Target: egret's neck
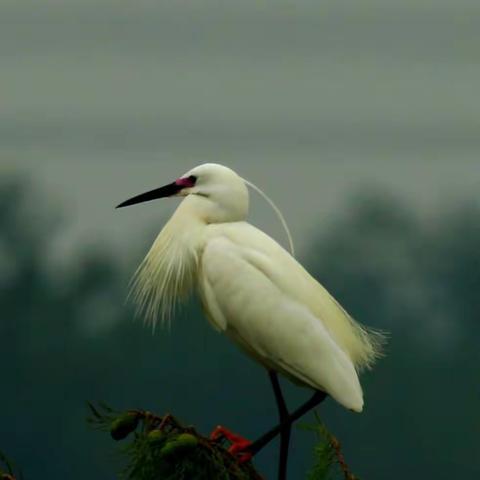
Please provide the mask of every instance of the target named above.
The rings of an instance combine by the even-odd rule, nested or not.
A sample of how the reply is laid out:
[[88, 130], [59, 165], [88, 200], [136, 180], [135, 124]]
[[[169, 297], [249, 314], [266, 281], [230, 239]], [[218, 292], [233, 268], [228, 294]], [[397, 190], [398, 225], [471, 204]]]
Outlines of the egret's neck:
[[222, 196], [220, 200], [214, 195], [209, 196], [195, 195], [189, 195], [184, 199], [175, 212], [174, 217], [182, 218], [182, 222], [190, 222], [194, 225], [200, 226], [201, 224], [205, 225], [215, 223], [224, 223], [242, 221], [246, 219], [248, 212], [248, 194], [246, 195], [240, 195]]

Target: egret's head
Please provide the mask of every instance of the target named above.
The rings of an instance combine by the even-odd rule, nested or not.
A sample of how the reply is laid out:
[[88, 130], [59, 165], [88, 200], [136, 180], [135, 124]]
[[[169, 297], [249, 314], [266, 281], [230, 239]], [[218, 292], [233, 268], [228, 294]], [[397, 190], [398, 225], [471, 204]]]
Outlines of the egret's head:
[[186, 205], [196, 212], [200, 217], [208, 223], [218, 223], [244, 220], [248, 212], [249, 199], [247, 187], [243, 179], [230, 168], [215, 163], [206, 163], [192, 169], [173, 182], [164, 186], [133, 197], [118, 205], [117, 208], [123, 207], [160, 198], [175, 196], [186, 196]]

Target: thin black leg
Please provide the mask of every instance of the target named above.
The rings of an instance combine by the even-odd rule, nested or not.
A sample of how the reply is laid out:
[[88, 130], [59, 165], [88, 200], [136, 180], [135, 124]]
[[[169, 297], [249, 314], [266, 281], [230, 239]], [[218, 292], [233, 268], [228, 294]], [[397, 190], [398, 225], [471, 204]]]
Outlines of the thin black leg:
[[326, 398], [327, 394], [317, 390], [310, 399], [294, 411], [293, 413], [289, 415], [286, 421], [278, 424], [255, 441], [246, 449], [254, 455], [260, 451], [263, 448], [283, 430], [290, 427], [294, 422], [319, 404]]
[[281, 389], [277, 373], [273, 371], [269, 371], [269, 376], [271, 381], [277, 404], [279, 415], [280, 424], [287, 423], [285, 428], [281, 429], [280, 450], [278, 474], [278, 480], [286, 480], [287, 476], [288, 453], [291, 430], [291, 423], [288, 423], [289, 413]]

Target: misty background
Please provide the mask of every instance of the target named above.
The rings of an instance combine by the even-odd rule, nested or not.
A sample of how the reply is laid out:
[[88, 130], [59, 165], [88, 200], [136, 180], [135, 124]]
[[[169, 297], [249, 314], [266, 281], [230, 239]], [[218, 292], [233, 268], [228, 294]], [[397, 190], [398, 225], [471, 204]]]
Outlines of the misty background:
[[[205, 434], [221, 423], [253, 440], [276, 421], [276, 408], [266, 373], [208, 326], [194, 298], [176, 318], [171, 330], [153, 333], [134, 320], [131, 306], [125, 303], [129, 278], [179, 200], [164, 200], [117, 212], [113, 207], [130, 196], [169, 182], [201, 162], [224, 163], [265, 190], [283, 211], [292, 230], [300, 260], [359, 321], [391, 332], [386, 358], [362, 378], [367, 406], [361, 415], [351, 414], [329, 400], [320, 408], [321, 417], [342, 443], [351, 470], [362, 479], [459, 478], [480, 475], [479, 353], [480, 215], [478, 192], [480, 181], [480, 4], [474, 0], [213, 1], [180, 1], [46, 0], [42, 2], [2, 0], [0, 10], [0, 449], [22, 467], [26, 480], [68, 478], [113, 479], [120, 466], [109, 437], [87, 429], [85, 400], [103, 400], [117, 408], [149, 408], [160, 414], [170, 411]], [[313, 434], [295, 428], [289, 470], [292, 479], [303, 479], [312, 462]], [[285, 244], [284, 235], [272, 211], [253, 193], [251, 221]], [[276, 471], [277, 445], [273, 444], [256, 458], [257, 469], [271, 479]], [[292, 409], [310, 392], [284, 383]]]

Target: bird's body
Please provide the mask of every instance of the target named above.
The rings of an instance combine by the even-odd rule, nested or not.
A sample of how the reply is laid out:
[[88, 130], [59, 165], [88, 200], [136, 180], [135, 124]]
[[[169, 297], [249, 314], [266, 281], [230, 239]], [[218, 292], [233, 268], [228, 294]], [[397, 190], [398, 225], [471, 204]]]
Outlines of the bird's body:
[[368, 331], [353, 320], [334, 299], [303, 267], [300, 263], [272, 238], [246, 221], [248, 210], [248, 191], [244, 181], [233, 171], [220, 165], [206, 164], [195, 168], [176, 182], [191, 182], [178, 193], [186, 196], [160, 233], [136, 274], [133, 290], [135, 298], [154, 322], [160, 316], [169, 317], [176, 300], [194, 289], [198, 291], [205, 314], [216, 330], [224, 333], [244, 351], [267, 368], [280, 372], [295, 382], [327, 393], [345, 407], [355, 411], [362, 411], [363, 397], [358, 377], [359, 370], [372, 364], [379, 352], [377, 334]]
[[[267, 368], [279, 371], [298, 383], [325, 391], [347, 408], [360, 411], [363, 405], [361, 389], [353, 363], [334, 340], [335, 324], [330, 332], [319, 315], [337, 307], [327, 292], [281, 247], [267, 235], [246, 222], [237, 222], [230, 224], [209, 228], [208, 238], [201, 256], [198, 282], [204, 310], [214, 326], [225, 333], [236, 343]], [[343, 340], [338, 334], [339, 343]]]

